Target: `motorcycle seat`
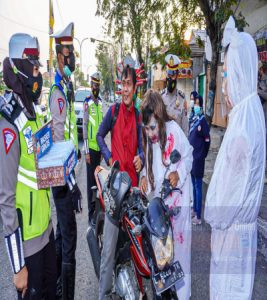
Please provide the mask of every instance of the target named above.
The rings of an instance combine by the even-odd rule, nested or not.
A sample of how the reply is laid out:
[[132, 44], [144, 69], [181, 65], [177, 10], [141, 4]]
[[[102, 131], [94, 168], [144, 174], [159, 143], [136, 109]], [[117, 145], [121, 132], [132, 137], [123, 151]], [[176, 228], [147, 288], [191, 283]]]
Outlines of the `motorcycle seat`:
[[97, 174], [97, 176], [99, 180], [99, 182], [101, 186], [101, 190], [103, 190], [104, 186], [104, 184], [106, 180], [107, 179], [110, 172], [111, 171], [103, 168], [101, 168], [101, 169]]

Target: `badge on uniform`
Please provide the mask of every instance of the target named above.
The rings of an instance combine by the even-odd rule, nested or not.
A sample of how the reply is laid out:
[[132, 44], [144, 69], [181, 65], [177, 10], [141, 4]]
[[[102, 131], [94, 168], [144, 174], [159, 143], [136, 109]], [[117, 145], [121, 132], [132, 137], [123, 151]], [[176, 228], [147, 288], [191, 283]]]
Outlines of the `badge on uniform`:
[[25, 140], [28, 150], [28, 154], [34, 153], [33, 152], [33, 145], [32, 134], [32, 130], [30, 126], [27, 127], [27, 128], [23, 130], [23, 133]]
[[198, 131], [201, 131], [201, 125], [198, 126]]
[[4, 128], [2, 131], [3, 132], [4, 144], [6, 153], [7, 155], [12, 146], [16, 138], [16, 134], [12, 129], [8, 128]]
[[92, 115], [96, 115], [96, 114], [95, 110], [93, 106], [91, 106], [91, 111]]
[[62, 112], [64, 107], [65, 101], [61, 98], [59, 98], [58, 101], [59, 109], [61, 115]]

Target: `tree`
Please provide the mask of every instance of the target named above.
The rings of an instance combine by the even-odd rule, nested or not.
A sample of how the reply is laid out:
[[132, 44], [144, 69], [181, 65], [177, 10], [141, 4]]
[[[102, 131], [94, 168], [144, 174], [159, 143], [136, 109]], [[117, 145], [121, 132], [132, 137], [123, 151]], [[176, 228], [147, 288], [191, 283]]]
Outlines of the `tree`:
[[144, 63], [144, 54], [146, 51], [146, 44], [147, 32], [152, 30], [157, 27], [162, 13], [167, 7], [166, 1], [162, 0], [119, 0], [115, 1], [111, 0], [97, 0], [97, 10], [96, 14], [105, 17], [108, 23], [108, 34], [113, 33], [116, 41], [122, 43], [127, 35], [130, 37], [131, 45], [131, 50], [135, 50], [140, 64]]
[[[181, 20], [184, 24], [186, 20], [187, 24], [199, 23], [205, 26], [206, 30], [211, 42], [212, 54], [212, 60], [210, 66], [210, 79], [209, 94], [206, 115], [209, 122], [211, 124], [214, 111], [214, 102], [216, 87], [217, 67], [219, 63], [219, 59], [221, 48], [221, 42], [223, 34], [223, 25], [228, 19], [230, 15], [234, 15], [240, 3], [240, 0], [179, 0], [179, 8]], [[239, 15], [235, 17], [238, 29], [242, 31], [247, 24], [243, 15], [240, 12]]]
[[166, 64], [165, 59], [166, 53], [172, 53], [177, 55], [185, 59], [189, 59], [191, 52], [190, 47], [185, 43], [184, 38], [185, 32], [188, 26], [185, 16], [183, 21], [180, 17], [180, 12], [177, 8], [176, 3], [170, 3], [166, 12], [162, 15], [161, 22], [156, 29], [155, 35], [159, 42], [159, 44], [157, 47], [153, 47], [152, 43], [150, 43], [150, 59], [152, 64], [159, 62], [163, 66]]
[[104, 87], [104, 91], [111, 94], [111, 90], [115, 87], [113, 87], [113, 82], [114, 82], [116, 78], [113, 78], [114, 70], [114, 62], [109, 53], [107, 45], [99, 44], [96, 50], [96, 55], [95, 55], [98, 61], [97, 68], [101, 73], [103, 86]]

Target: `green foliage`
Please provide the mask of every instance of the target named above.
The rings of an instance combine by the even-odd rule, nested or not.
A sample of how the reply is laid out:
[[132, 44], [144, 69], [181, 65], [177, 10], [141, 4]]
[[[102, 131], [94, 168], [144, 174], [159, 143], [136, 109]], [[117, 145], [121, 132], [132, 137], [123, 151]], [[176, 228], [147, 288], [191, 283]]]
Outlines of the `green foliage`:
[[110, 57], [110, 54], [107, 46], [102, 44], [99, 44], [96, 51], [96, 57], [98, 61], [97, 68], [99, 72], [101, 72], [102, 79], [101, 82], [105, 92], [109, 92], [113, 89], [113, 85], [114, 77], [113, 79], [114, 69], [114, 63], [113, 58]]
[[107, 33], [109, 34], [113, 33], [115, 40], [119, 43], [126, 40], [128, 36], [130, 39], [130, 49], [131, 51], [135, 50], [138, 60], [140, 64], [144, 62], [144, 56], [148, 54], [148, 43], [151, 37], [150, 33], [157, 29], [159, 26], [162, 14], [166, 9], [167, 5], [167, 1], [161, 0], [119, 0], [115, 1], [109, 0], [97, 0], [97, 10], [96, 14], [106, 18], [108, 27]]
[[79, 64], [76, 64], [75, 70], [73, 74], [74, 74], [74, 81], [75, 89], [79, 87], [80, 86], [89, 87], [89, 86], [88, 82], [84, 79], [84, 73], [80, 71], [80, 67]]
[[0, 95], [2, 95], [7, 88], [3, 80], [3, 73], [4, 72], [0, 71]]

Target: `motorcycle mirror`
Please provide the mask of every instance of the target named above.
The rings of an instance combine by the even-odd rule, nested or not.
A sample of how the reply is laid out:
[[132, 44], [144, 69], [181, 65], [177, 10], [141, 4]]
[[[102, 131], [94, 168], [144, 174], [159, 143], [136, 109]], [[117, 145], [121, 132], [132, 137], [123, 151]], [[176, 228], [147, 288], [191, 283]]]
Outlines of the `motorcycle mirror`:
[[174, 164], [178, 162], [179, 160], [180, 162], [181, 156], [178, 150], [177, 151], [176, 149], [172, 151], [170, 156], [170, 160], [172, 164]]

